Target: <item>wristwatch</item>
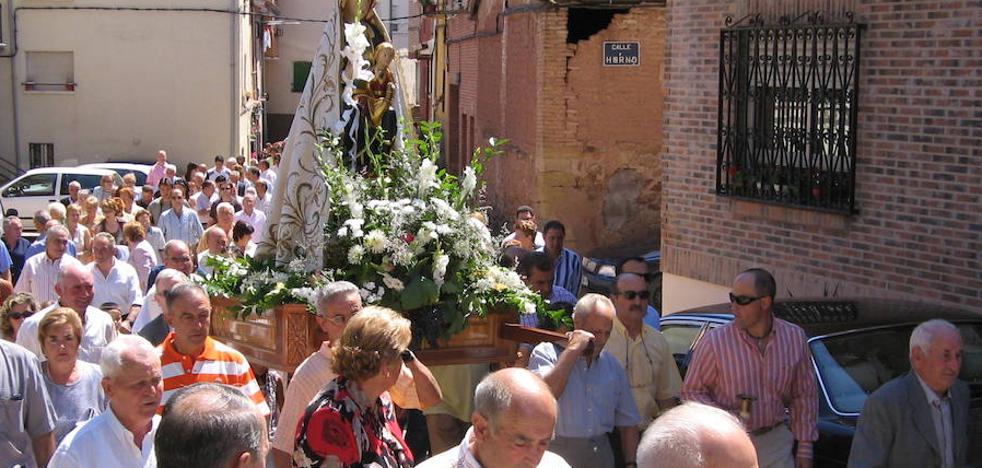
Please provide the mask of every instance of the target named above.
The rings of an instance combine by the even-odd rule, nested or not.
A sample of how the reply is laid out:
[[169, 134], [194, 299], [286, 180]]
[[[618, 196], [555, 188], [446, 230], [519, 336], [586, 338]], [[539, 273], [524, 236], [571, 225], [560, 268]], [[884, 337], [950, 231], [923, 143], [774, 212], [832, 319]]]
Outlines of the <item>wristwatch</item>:
[[401, 358], [404, 363], [408, 363], [414, 361], [416, 358], [412, 351], [407, 349], [400, 353]]

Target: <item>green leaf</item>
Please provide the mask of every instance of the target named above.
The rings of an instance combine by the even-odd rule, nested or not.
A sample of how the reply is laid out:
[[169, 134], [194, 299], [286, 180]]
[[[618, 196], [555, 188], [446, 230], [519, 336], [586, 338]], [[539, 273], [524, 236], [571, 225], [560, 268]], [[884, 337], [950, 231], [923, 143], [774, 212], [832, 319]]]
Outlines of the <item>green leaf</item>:
[[417, 277], [410, 282], [403, 290], [400, 299], [402, 306], [404, 310], [410, 310], [417, 309], [423, 306], [437, 303], [439, 296], [439, 289], [433, 281], [427, 278]]

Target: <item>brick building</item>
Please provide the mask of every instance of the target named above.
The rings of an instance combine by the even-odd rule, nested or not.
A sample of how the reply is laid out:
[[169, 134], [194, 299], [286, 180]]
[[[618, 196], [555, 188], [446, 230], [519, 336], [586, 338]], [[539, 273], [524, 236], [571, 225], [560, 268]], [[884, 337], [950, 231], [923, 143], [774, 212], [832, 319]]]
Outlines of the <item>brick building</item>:
[[[666, 17], [664, 3], [602, 4], [556, 4], [537, 0], [449, 2], [411, 26], [420, 39], [415, 50], [420, 61], [420, 118], [438, 120], [443, 124], [446, 161], [451, 170], [460, 170], [475, 147], [486, 143], [489, 137], [508, 138], [507, 154], [493, 161], [487, 173], [489, 200], [498, 223], [508, 220], [518, 205], [533, 205], [541, 221], [558, 217], [567, 225], [567, 244], [584, 253], [621, 249], [637, 252], [658, 248], [660, 216], [663, 84]], [[634, 66], [604, 66], [604, 42], [635, 42], [638, 61]]]
[[[662, 200], [662, 256], [664, 307], [667, 313], [706, 303], [725, 302], [733, 276], [745, 267], [762, 266], [776, 273], [780, 296], [856, 295], [903, 298], [941, 303], [982, 311], [982, 214], [982, 80], [982, 13], [979, 2], [959, 0], [934, 1], [810, 0], [778, 1], [748, 0], [671, 0], [668, 9], [669, 42], [666, 77], [664, 185]], [[858, 80], [845, 86], [823, 85], [803, 105], [815, 112], [801, 125], [828, 125], [821, 117], [838, 109], [845, 122], [838, 130], [854, 147], [818, 148], [809, 140], [811, 154], [826, 152], [850, 156], [855, 174], [825, 166], [811, 166], [815, 178], [790, 187], [784, 181], [801, 172], [801, 166], [772, 171], [773, 184], [747, 173], [753, 148], [763, 146], [759, 140], [730, 145], [730, 138], [749, 127], [742, 137], [769, 139], [773, 150], [776, 111], [787, 108], [773, 93], [767, 98], [752, 72], [738, 70], [731, 76], [751, 82], [743, 92], [756, 106], [719, 106], [734, 99], [719, 82], [734, 67], [719, 57], [724, 34], [752, 23], [781, 27], [781, 15], [792, 25], [848, 24], [850, 20], [859, 24], [858, 54]], [[757, 31], [750, 26], [726, 53], [753, 57]], [[848, 95], [837, 94], [844, 88], [858, 90], [858, 100], [850, 104]], [[830, 194], [825, 180], [846, 173]], [[808, 86], [800, 84], [783, 88], [786, 95]], [[725, 125], [737, 113], [735, 128]], [[820, 108], [824, 99], [833, 103], [826, 109]], [[722, 135], [721, 128], [738, 129]]]

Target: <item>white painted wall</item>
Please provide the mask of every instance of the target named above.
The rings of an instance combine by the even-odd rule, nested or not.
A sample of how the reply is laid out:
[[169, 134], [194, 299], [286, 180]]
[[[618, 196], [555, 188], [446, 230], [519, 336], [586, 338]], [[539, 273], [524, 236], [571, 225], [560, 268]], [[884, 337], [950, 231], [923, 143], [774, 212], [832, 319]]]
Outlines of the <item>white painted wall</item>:
[[[167, 149], [172, 162], [210, 161], [215, 154], [237, 155], [248, 151], [250, 101], [244, 97], [255, 84], [251, 67], [250, 24], [246, 16], [200, 11], [181, 12], [46, 10], [18, 10], [17, 54], [12, 63], [15, 73], [13, 93], [9, 84], [11, 59], [0, 59], [0, 96], [13, 94], [16, 100], [21, 162], [26, 167], [29, 142], [54, 143], [56, 164], [67, 165], [116, 159], [152, 160], [157, 149]], [[25, 59], [27, 51], [72, 51], [74, 55], [74, 76], [77, 87], [74, 92], [33, 92], [24, 90]], [[14, 6], [112, 6], [204, 8], [229, 10], [248, 9], [248, 2], [193, 0], [150, 0], [130, 3], [78, 0], [71, 2], [44, 2], [36, 0], [20, 0]], [[13, 146], [6, 137], [14, 115], [13, 106], [6, 97], [0, 97], [0, 137], [4, 138], [0, 151], [9, 152]]]

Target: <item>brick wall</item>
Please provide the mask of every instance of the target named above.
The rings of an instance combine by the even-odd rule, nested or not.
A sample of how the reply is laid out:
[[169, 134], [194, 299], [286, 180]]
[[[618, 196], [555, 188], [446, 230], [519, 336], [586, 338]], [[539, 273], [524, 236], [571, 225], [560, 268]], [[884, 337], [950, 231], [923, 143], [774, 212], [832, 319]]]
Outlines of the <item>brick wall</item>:
[[913, 298], [982, 310], [982, 266], [979, 261], [982, 231], [982, 117], [977, 109], [982, 108], [982, 18], [978, 1], [853, 1], [856, 21], [867, 24], [861, 44], [857, 155], [857, 215], [845, 216], [738, 201], [715, 195], [716, 121], [719, 31], [726, 16], [753, 12], [747, 1], [677, 0], [669, 1], [669, 45], [665, 115], [666, 149], [663, 158], [664, 179], [662, 232], [663, 268], [667, 273], [727, 285], [738, 270], [761, 265], [776, 272], [781, 294], [816, 295], [838, 287], [839, 295]]

